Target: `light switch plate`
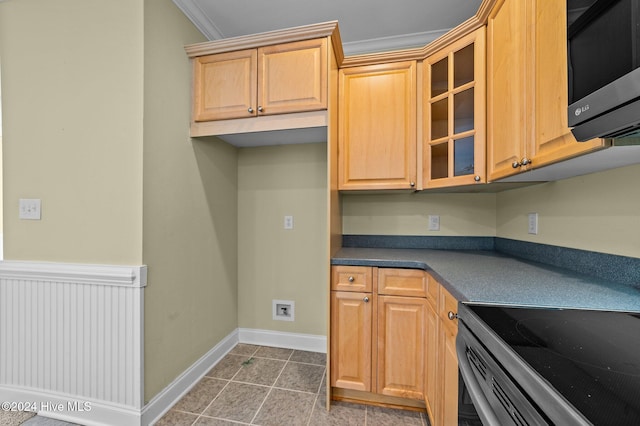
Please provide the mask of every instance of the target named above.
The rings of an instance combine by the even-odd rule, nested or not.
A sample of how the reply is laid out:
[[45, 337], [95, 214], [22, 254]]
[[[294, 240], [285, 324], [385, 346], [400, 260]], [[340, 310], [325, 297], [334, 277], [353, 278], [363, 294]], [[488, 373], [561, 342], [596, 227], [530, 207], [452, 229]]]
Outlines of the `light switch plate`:
[[41, 220], [41, 199], [19, 199], [19, 219], [32, 220]]

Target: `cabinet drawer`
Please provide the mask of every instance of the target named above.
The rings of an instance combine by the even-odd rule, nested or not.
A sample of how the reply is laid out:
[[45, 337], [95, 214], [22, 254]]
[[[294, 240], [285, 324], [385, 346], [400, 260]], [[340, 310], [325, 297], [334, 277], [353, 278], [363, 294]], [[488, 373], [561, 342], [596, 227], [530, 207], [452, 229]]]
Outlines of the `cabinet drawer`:
[[380, 268], [378, 271], [378, 294], [415, 297], [426, 297], [429, 284], [427, 273], [421, 270], [413, 269]]
[[331, 290], [341, 291], [372, 292], [372, 267], [356, 266], [332, 266]]

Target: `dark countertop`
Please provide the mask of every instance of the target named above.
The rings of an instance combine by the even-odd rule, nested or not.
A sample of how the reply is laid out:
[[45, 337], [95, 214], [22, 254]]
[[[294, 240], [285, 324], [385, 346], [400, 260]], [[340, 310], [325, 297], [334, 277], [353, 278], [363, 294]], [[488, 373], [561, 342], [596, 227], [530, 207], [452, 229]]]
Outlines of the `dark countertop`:
[[496, 252], [480, 250], [473, 251], [453, 250], [371, 248], [342, 248], [331, 260], [332, 265], [376, 266], [383, 267], [411, 268], [427, 270], [458, 300], [481, 303], [547, 307], [592, 309], [640, 312], [640, 288], [578, 273], [565, 269], [520, 259]]

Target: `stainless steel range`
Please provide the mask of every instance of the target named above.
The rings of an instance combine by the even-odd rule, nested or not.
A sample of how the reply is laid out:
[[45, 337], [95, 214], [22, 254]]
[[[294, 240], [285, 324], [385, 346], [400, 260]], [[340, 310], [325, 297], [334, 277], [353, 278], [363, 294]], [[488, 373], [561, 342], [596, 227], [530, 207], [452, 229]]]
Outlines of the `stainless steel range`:
[[[640, 314], [586, 310], [533, 308], [485, 305], [459, 304], [457, 349], [461, 376], [461, 392], [468, 392], [482, 425], [640, 425]], [[462, 412], [461, 424], [467, 423]]]

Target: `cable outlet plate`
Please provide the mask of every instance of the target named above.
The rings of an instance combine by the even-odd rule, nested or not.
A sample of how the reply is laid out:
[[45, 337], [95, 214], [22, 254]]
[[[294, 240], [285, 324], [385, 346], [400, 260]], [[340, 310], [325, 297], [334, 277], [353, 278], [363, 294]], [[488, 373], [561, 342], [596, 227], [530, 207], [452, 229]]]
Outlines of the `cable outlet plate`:
[[272, 306], [273, 320], [288, 321], [294, 321], [295, 315], [295, 302], [286, 300], [272, 300]]

